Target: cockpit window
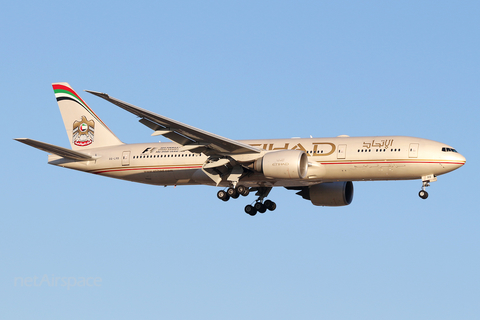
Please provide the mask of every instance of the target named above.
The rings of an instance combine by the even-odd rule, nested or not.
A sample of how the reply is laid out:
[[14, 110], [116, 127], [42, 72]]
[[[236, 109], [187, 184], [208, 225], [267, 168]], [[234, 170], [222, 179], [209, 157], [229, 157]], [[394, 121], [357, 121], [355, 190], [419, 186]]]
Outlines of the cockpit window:
[[443, 147], [442, 150], [444, 152], [451, 152], [458, 153], [455, 149], [446, 147]]

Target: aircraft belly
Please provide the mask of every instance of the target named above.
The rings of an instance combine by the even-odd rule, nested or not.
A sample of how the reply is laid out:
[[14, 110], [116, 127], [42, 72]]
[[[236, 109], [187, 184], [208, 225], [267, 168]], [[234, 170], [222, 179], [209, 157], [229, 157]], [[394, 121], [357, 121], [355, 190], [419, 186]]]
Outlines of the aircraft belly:
[[[447, 166], [436, 163], [423, 164], [409, 163], [403, 163], [337, 164], [332, 164], [309, 167], [308, 175], [306, 179], [296, 179], [288, 180], [270, 179], [258, 173], [251, 176], [244, 177], [241, 181], [246, 187], [269, 186], [295, 186], [310, 185], [328, 181], [351, 181], [374, 180], [402, 180], [417, 179], [427, 174], [433, 174], [438, 175], [454, 170]], [[139, 172], [128, 170], [123, 170], [100, 173], [100, 174], [114, 178], [149, 184], [160, 185], [194, 185], [198, 184], [209, 185], [216, 185], [201, 169], [163, 170], [143, 170]], [[226, 181], [222, 181], [219, 186], [227, 186], [230, 184]]]
[[327, 181], [350, 180], [354, 181], [369, 180], [404, 180], [417, 179], [427, 174], [432, 174], [439, 175], [450, 171], [454, 169], [443, 168], [445, 166], [438, 163], [390, 163], [384, 162], [357, 164], [353, 162], [350, 164], [329, 164], [327, 167], [326, 173], [323, 178]]
[[192, 180], [193, 174], [199, 169], [175, 169], [177, 170], [165, 171], [156, 171], [151, 173], [151, 177], [154, 184], [159, 185], [186, 185], [199, 184]]
[[198, 169], [167, 170], [158, 170], [145, 168], [137, 171], [136, 168], [111, 168], [113, 169], [98, 170], [94, 173], [114, 178], [136, 182], [157, 185], [184, 185], [205, 184], [205, 182], [195, 181], [193, 178]]

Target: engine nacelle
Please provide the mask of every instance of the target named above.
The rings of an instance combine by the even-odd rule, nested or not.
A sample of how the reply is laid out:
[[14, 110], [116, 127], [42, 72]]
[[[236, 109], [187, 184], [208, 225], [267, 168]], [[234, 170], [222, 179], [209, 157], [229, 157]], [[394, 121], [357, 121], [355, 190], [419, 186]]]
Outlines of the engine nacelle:
[[309, 196], [312, 203], [317, 206], [343, 206], [348, 205], [352, 202], [354, 193], [353, 183], [350, 181], [342, 182], [331, 182], [323, 183], [315, 185], [309, 187]]
[[303, 179], [306, 177], [308, 169], [308, 158], [305, 152], [301, 150], [284, 150], [280, 151], [275, 151], [267, 153], [261, 158], [257, 159], [254, 163], [254, 170], [263, 173], [267, 178], [284, 179]]

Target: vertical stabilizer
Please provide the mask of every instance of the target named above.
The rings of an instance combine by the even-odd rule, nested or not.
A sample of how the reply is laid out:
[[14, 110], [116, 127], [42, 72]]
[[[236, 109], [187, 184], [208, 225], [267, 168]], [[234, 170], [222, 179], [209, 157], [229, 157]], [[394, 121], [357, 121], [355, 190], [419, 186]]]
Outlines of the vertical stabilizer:
[[123, 144], [107, 126], [67, 83], [63, 82], [52, 84], [55, 95], [64, 123], [71, 146], [73, 150], [83, 150], [91, 148], [105, 147], [110, 146]]

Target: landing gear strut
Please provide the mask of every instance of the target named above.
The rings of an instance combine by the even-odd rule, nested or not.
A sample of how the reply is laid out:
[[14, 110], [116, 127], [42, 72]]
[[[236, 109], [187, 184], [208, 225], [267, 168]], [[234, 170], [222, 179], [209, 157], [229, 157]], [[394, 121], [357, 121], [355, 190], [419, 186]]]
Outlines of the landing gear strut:
[[430, 175], [422, 176], [422, 189], [419, 193], [419, 197], [423, 199], [427, 199], [428, 197], [428, 192], [426, 191], [425, 190], [426, 187], [430, 186], [430, 182], [434, 182], [437, 181], [437, 177], [433, 174], [428, 174]]

